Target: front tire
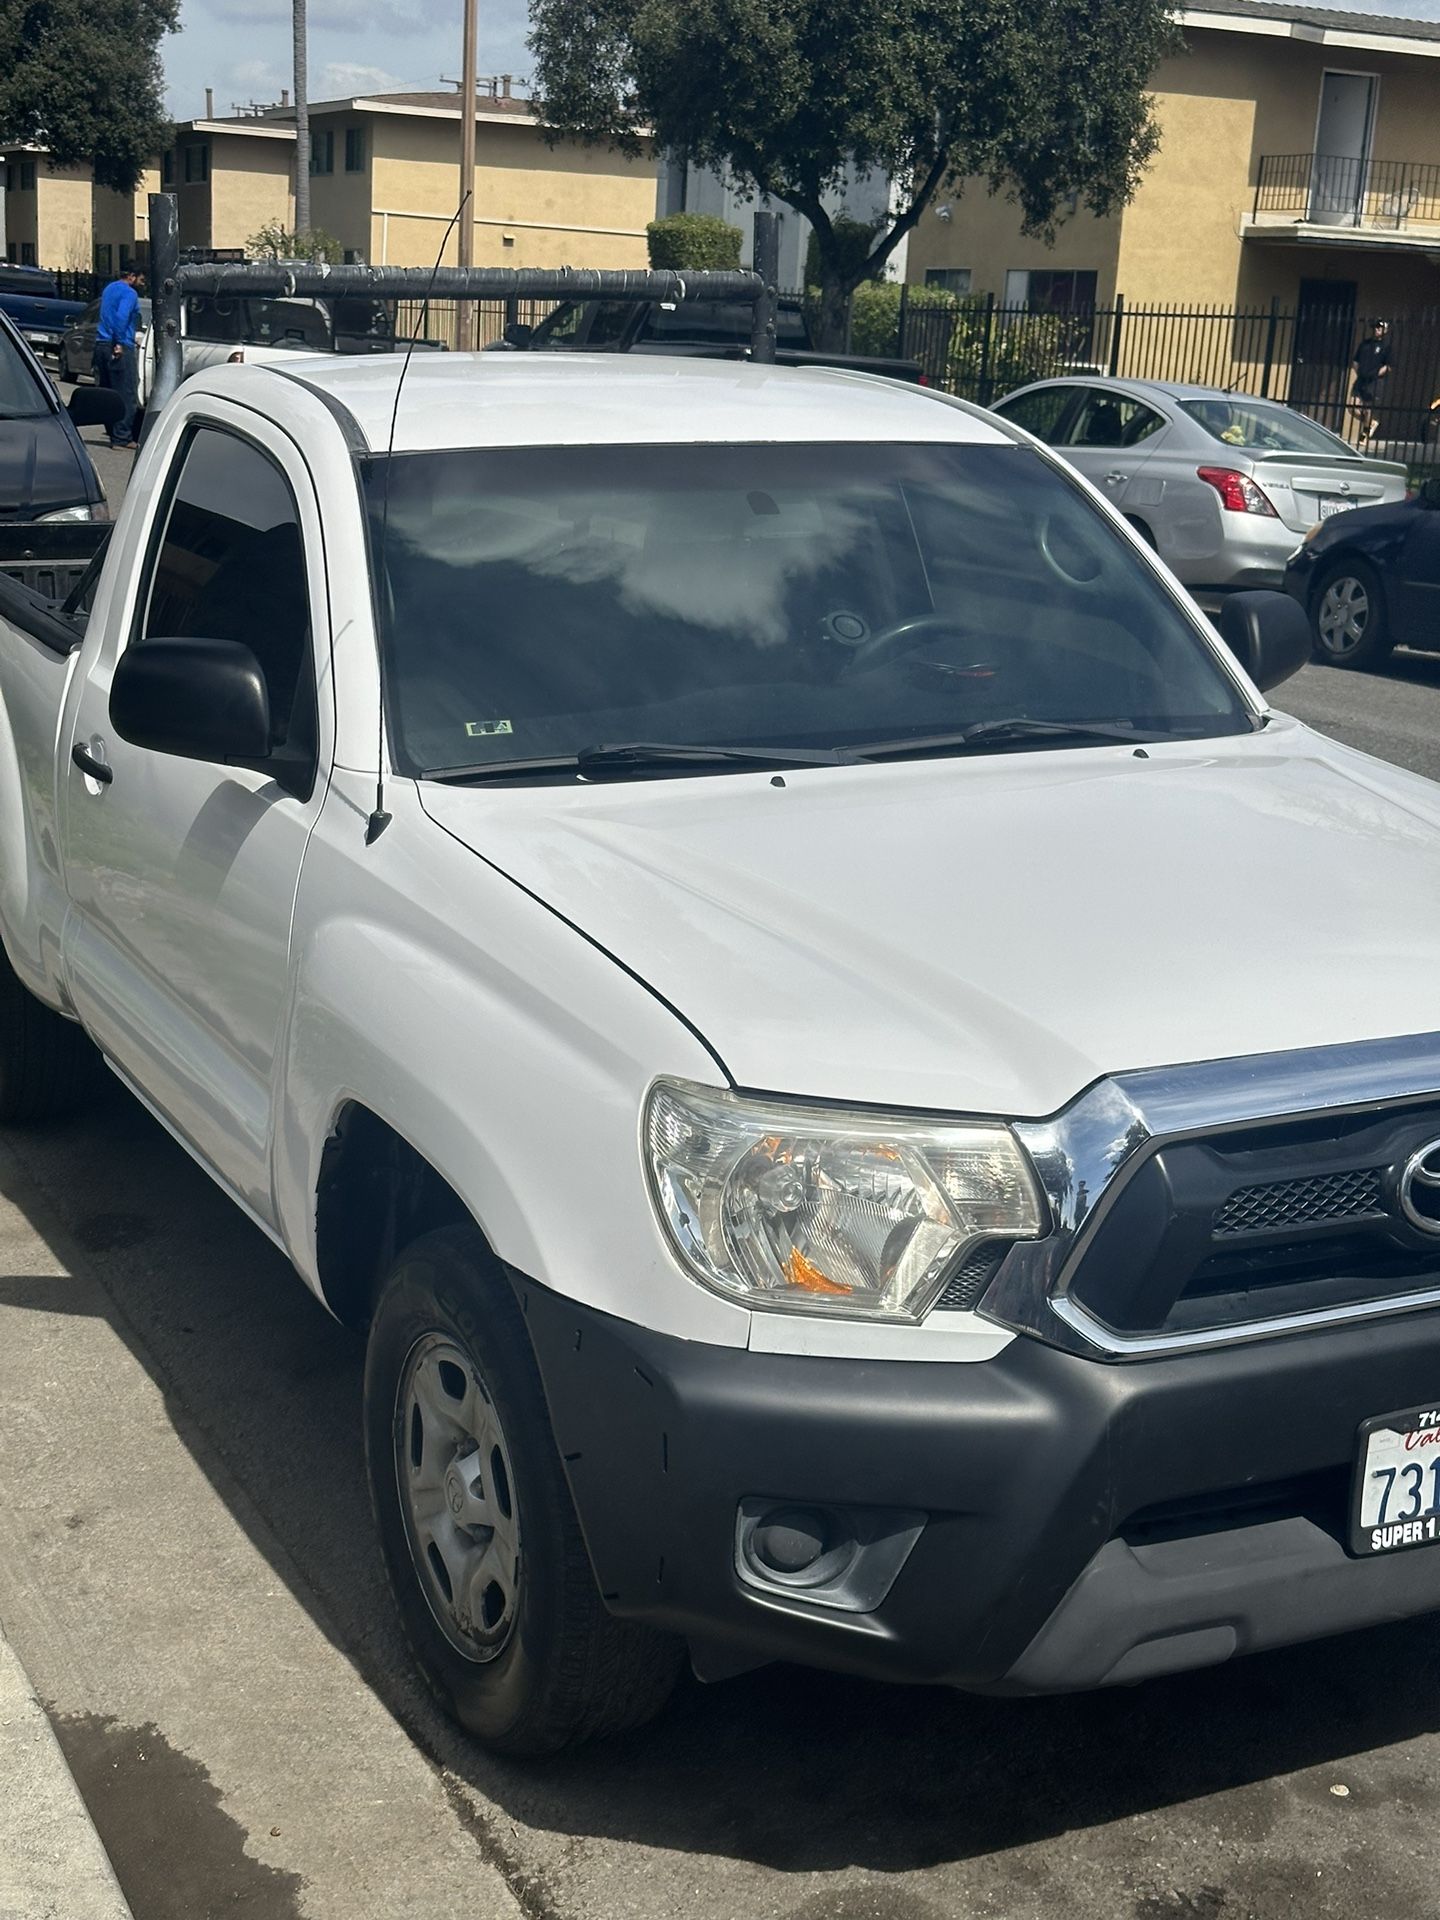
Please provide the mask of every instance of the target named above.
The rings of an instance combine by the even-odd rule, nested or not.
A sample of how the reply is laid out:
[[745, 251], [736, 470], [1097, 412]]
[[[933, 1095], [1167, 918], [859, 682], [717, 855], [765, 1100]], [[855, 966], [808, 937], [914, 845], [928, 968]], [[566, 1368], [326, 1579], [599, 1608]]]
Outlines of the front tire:
[[370, 1331], [365, 1380], [365, 1436], [370, 1489], [389, 1579], [410, 1644], [432, 1689], [447, 1712], [498, 1753], [535, 1756], [643, 1723], [661, 1709], [673, 1686], [682, 1659], [679, 1643], [608, 1614], [596, 1586], [552, 1432], [533, 1352], [514, 1294], [477, 1229], [469, 1225], [443, 1228], [415, 1241], [400, 1257], [382, 1292]]
[[19, 1123], [55, 1118], [74, 1110], [81, 1103], [95, 1069], [95, 1053], [82, 1029], [36, 999], [22, 983], [4, 954], [0, 951], [0, 1122]]
[[1382, 582], [1373, 566], [1359, 558], [1341, 558], [1329, 563], [1317, 581], [1311, 595], [1311, 616], [1315, 659], [1333, 666], [1357, 670], [1371, 669], [1385, 661], [1394, 646]]

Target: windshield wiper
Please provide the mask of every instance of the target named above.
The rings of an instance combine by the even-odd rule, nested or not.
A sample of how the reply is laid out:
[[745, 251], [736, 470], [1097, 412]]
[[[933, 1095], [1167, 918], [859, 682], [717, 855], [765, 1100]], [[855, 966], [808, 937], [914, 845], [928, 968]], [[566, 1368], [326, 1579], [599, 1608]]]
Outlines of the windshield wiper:
[[588, 746], [575, 754], [453, 766], [426, 770], [423, 779], [458, 783], [480, 783], [546, 773], [571, 772], [586, 776], [692, 767], [697, 769], [837, 765], [851, 763], [856, 756], [838, 749], [776, 748], [657, 742], [630, 742]]
[[948, 734], [876, 743], [861, 750], [859, 756], [867, 760], [898, 758], [967, 750], [974, 747], [1035, 742], [1055, 745], [1095, 743], [1139, 744], [1186, 736], [1143, 728], [1124, 722], [1072, 722], [1048, 721], [1018, 716], [978, 721]]

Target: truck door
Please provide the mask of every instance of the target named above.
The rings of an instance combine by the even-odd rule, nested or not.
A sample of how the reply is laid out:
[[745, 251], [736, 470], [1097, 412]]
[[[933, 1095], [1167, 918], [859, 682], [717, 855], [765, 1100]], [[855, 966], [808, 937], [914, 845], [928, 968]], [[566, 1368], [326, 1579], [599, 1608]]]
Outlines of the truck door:
[[[138, 532], [93, 653], [88, 640], [62, 746], [61, 848], [70, 900], [61, 957], [78, 1012], [115, 1065], [254, 1214], [273, 1224], [268, 1162], [274, 1070], [287, 1019], [291, 914], [305, 848], [322, 802], [334, 728], [328, 695], [329, 628], [318, 511], [310, 478], [292, 442], [251, 412], [214, 401], [186, 423], [150, 522]], [[256, 654], [266, 675], [275, 745], [266, 771], [206, 763], [133, 746], [116, 735], [109, 716], [110, 683], [123, 648], [168, 635], [243, 640]]]

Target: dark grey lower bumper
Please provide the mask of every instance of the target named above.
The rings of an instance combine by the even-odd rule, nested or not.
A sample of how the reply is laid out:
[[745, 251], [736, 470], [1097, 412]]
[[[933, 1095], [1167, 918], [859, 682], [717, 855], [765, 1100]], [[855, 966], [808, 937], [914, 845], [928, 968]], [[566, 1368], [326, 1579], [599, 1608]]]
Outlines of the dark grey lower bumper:
[[[947, 1684], [981, 1692], [1040, 1693], [1097, 1687], [1226, 1660], [1232, 1656], [1440, 1609], [1440, 1545], [1358, 1560], [1346, 1551], [1351, 1468], [1360, 1422], [1440, 1395], [1440, 1312], [1120, 1365], [1064, 1353], [1022, 1336], [992, 1361], [969, 1365], [775, 1356], [670, 1339], [580, 1307], [515, 1276], [582, 1528], [602, 1592], [613, 1611], [687, 1637], [707, 1677], [781, 1659], [891, 1680]], [[898, 1571], [868, 1611], [821, 1604], [799, 1592], [763, 1592], [737, 1568], [737, 1514], [767, 1504], [848, 1514], [880, 1531], [902, 1514], [922, 1524]]]

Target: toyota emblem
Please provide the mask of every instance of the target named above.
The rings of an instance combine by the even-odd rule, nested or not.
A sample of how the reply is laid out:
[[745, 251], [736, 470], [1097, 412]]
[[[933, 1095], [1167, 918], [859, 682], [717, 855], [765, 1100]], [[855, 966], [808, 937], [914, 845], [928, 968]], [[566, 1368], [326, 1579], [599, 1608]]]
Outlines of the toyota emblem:
[[1399, 1185], [1399, 1196], [1401, 1208], [1407, 1220], [1420, 1231], [1430, 1235], [1440, 1235], [1440, 1140], [1432, 1140], [1411, 1155], [1402, 1169]]

